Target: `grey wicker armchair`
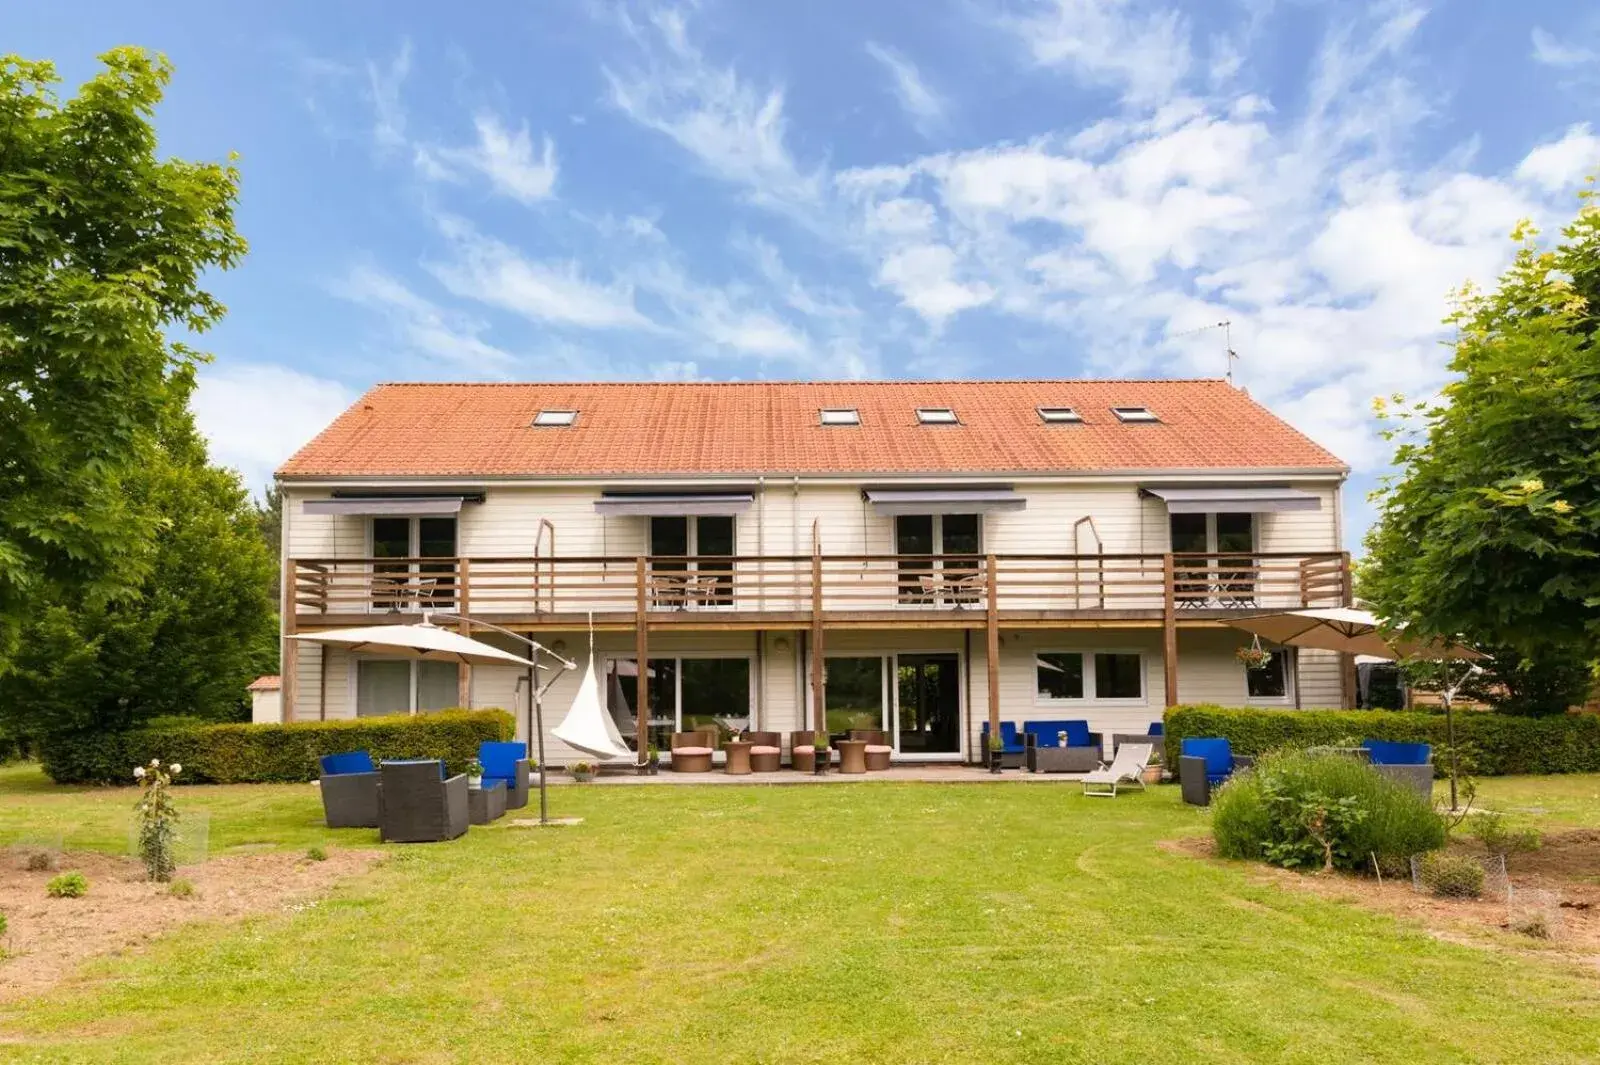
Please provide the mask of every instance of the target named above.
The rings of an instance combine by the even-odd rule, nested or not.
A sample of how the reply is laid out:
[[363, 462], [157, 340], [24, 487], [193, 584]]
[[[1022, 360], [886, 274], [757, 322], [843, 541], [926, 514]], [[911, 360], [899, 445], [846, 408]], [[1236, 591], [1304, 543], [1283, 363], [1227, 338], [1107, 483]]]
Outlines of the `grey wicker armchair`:
[[328, 828], [377, 828], [379, 823], [379, 774], [366, 750], [321, 756], [319, 788], [325, 812], [325, 822]]
[[468, 788], [465, 775], [444, 778], [443, 762], [437, 760], [385, 761], [379, 768], [381, 781], [379, 818], [380, 838], [385, 842], [433, 842], [457, 838], [466, 832], [469, 824]]

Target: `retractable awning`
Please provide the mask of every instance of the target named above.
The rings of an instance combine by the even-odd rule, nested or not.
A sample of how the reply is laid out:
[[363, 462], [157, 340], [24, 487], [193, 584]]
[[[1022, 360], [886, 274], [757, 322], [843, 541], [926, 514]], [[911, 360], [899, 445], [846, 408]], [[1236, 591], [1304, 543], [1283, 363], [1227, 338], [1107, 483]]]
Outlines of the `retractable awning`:
[[1026, 508], [1026, 498], [1009, 487], [985, 487], [981, 488], [865, 489], [864, 494], [877, 513], [887, 515], [971, 513], [1021, 510]]
[[1220, 487], [1146, 488], [1145, 493], [1164, 500], [1170, 513], [1259, 513], [1321, 510], [1321, 498], [1313, 493], [1286, 487]]
[[595, 510], [602, 515], [684, 516], [730, 516], [743, 513], [753, 504], [754, 493], [740, 493], [691, 493], [657, 494], [605, 493], [595, 503]]
[[307, 514], [324, 514], [366, 516], [385, 515], [434, 515], [457, 514], [468, 497], [459, 495], [424, 497], [350, 497], [304, 501], [303, 512]]

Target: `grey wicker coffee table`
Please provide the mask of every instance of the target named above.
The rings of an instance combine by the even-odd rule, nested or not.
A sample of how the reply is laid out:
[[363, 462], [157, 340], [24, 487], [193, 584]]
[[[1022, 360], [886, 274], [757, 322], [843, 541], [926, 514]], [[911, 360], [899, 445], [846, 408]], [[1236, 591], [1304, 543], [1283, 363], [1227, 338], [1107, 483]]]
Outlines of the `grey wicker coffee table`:
[[1086, 773], [1098, 769], [1100, 762], [1100, 751], [1098, 747], [1081, 746], [1077, 747], [1045, 746], [1036, 746], [1028, 749], [1026, 756], [1028, 770], [1037, 773]]
[[469, 822], [473, 824], [485, 825], [506, 814], [506, 789], [503, 781], [486, 781], [482, 787], [468, 789]]

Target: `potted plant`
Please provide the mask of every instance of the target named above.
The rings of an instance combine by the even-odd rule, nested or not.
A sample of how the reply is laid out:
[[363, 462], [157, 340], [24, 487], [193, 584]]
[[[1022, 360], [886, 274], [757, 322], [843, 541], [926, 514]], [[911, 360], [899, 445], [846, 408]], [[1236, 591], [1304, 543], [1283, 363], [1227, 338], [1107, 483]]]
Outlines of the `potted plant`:
[[1143, 781], [1147, 784], [1155, 784], [1160, 783], [1163, 777], [1163, 767], [1160, 760], [1160, 754], [1153, 748], [1149, 760], [1143, 771]]
[[466, 768], [467, 784], [470, 789], [481, 789], [484, 769], [482, 762], [477, 758], [473, 758], [467, 761]]
[[1003, 740], [997, 735], [991, 735], [988, 740], [989, 768], [992, 775], [1001, 773], [1003, 765]]
[[660, 761], [660, 754], [658, 746], [654, 744], [649, 744], [647, 748], [647, 759], [645, 769], [646, 775], [654, 776], [658, 774]]
[[1065, 730], [1057, 732], [1057, 740], [1058, 748], [1066, 748], [1068, 745], [1068, 736]]
[[819, 732], [814, 736], [814, 749], [815, 753], [814, 766], [814, 774], [820, 776], [826, 773], [828, 765], [829, 750], [828, 746], [829, 742], [827, 735]]
[[592, 780], [595, 774], [595, 768], [592, 764], [585, 761], [579, 761], [570, 767], [571, 775], [576, 782], [586, 782]]
[[1247, 669], [1252, 671], [1263, 670], [1269, 667], [1272, 661], [1272, 653], [1261, 646], [1259, 637], [1255, 637], [1249, 645], [1240, 647], [1236, 652], [1236, 657]]

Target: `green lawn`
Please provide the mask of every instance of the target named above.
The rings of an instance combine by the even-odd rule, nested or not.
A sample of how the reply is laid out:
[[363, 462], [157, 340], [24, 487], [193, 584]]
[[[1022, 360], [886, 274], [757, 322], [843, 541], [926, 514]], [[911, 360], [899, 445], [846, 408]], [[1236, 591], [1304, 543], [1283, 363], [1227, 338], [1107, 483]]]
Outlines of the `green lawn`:
[[[1497, 810], [1520, 821], [1553, 830], [1575, 827], [1600, 828], [1600, 774], [1575, 774], [1571, 775], [1527, 776], [1479, 779], [1477, 805], [1485, 809]], [[1447, 783], [1436, 781], [1436, 795], [1447, 796]]]
[[[0, 1010], [0, 1060], [59, 1062], [1197, 1062], [1591, 1062], [1600, 1058], [1600, 980], [1551, 960], [1524, 959], [1445, 943], [1381, 915], [1255, 882], [1248, 871], [1162, 850], [1159, 840], [1205, 831], [1205, 813], [1181, 807], [1175, 787], [1108, 800], [1084, 800], [1072, 787], [864, 783], [850, 787], [559, 788], [555, 812], [585, 816], [582, 826], [538, 831], [492, 826], [451, 844], [395, 848], [395, 859], [342, 886], [326, 904], [233, 927], [189, 926], [138, 955], [95, 962], [90, 985]], [[368, 845], [375, 833], [322, 831], [312, 788], [260, 787], [183, 789], [183, 806], [211, 810], [214, 849], [266, 840]], [[48, 819], [81, 845], [122, 846], [131, 791], [51, 789], [26, 769], [0, 774], [0, 831], [11, 839]]]

